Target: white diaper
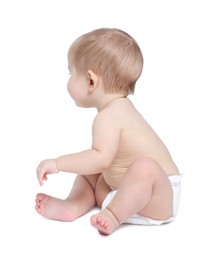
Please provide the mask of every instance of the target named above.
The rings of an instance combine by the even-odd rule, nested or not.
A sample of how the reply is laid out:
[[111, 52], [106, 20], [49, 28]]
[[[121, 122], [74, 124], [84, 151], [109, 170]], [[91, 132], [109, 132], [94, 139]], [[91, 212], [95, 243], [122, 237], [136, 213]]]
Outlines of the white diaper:
[[[175, 218], [177, 214], [179, 206], [180, 201], [181, 187], [181, 183], [182, 175], [174, 175], [168, 177], [172, 186], [173, 192], [173, 216], [168, 219], [169, 220], [162, 221], [158, 220], [154, 220], [149, 218], [144, 217], [138, 214], [136, 214], [129, 218], [125, 223], [135, 224], [144, 225], [160, 225], [166, 223], [172, 222]], [[104, 201], [102, 205], [102, 209], [107, 207], [107, 206], [111, 201], [115, 195], [117, 191], [118, 190], [114, 190], [114, 191], [109, 192]]]

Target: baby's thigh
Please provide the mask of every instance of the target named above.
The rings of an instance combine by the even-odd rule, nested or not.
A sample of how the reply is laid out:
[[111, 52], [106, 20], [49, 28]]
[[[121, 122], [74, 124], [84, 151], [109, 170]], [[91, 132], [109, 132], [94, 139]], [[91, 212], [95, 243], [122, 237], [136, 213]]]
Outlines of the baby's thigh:
[[164, 172], [160, 172], [157, 176], [157, 177], [154, 183], [152, 193], [148, 204], [138, 213], [146, 217], [147, 217], [151, 218], [160, 220], [158, 219], [164, 220], [169, 218], [172, 217], [173, 213], [173, 192], [171, 184], [168, 177]]
[[95, 197], [97, 205], [97, 206], [101, 208], [104, 200], [105, 200], [105, 199], [107, 195], [111, 190], [109, 186], [106, 183], [104, 179], [103, 174], [100, 174], [100, 175], [97, 181], [95, 189]]
[[97, 183], [98, 180], [101, 174], [102, 173], [97, 173], [99, 174], [86, 175], [82, 175], [82, 176], [90, 185], [93, 189], [95, 191]]

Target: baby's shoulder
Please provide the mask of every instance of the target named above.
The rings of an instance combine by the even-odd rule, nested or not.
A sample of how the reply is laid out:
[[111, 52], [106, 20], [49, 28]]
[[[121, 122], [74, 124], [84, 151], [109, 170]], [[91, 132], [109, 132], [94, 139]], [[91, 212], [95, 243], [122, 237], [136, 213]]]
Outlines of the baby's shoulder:
[[116, 116], [116, 114], [114, 110], [110, 109], [107, 109], [103, 110], [99, 112], [98, 113], [95, 117], [94, 120], [94, 124], [104, 124], [108, 122], [111, 122]]
[[114, 102], [104, 109], [99, 112], [96, 116], [94, 120], [94, 123], [97, 124], [113, 124], [118, 126], [120, 125], [124, 125], [125, 122], [129, 121], [129, 119], [134, 118], [139, 116], [139, 113], [133, 104], [129, 99], [125, 99], [125, 97], [122, 101], [121, 99], [120, 102]]

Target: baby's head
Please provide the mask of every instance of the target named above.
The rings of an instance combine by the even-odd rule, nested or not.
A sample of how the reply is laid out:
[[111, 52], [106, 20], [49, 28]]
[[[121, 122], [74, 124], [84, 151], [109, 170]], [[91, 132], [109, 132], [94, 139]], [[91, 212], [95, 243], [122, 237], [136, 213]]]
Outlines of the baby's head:
[[99, 76], [102, 80], [104, 87], [106, 93], [122, 93], [126, 95], [130, 93], [134, 93], [135, 83], [141, 74], [143, 66], [143, 57], [140, 49], [136, 41], [129, 35], [127, 33], [117, 29], [101, 28], [85, 34], [76, 39], [69, 49], [68, 56], [69, 64], [74, 67], [78, 74], [82, 76], [87, 76], [88, 70], [91, 70]]

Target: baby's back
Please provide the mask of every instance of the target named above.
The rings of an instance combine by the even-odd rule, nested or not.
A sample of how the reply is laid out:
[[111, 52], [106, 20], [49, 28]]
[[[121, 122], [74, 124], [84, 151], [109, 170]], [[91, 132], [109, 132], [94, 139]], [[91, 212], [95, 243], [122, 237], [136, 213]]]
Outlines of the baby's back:
[[104, 173], [105, 178], [107, 182], [112, 189], [117, 189], [121, 178], [124, 174], [131, 163], [137, 158], [142, 156], [149, 157], [157, 161], [161, 166], [167, 175], [171, 175], [178, 174], [178, 170], [171, 157], [168, 150], [164, 144], [155, 132], [133, 105], [129, 99], [125, 98], [120, 100], [120, 102], [114, 103], [111, 108], [114, 113], [114, 120], [117, 120], [117, 124], [119, 123], [121, 127], [121, 132], [119, 146], [117, 155], [111, 167], [108, 171]]

